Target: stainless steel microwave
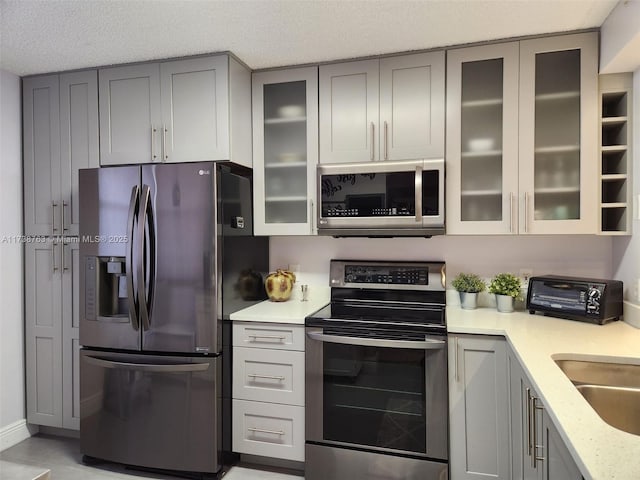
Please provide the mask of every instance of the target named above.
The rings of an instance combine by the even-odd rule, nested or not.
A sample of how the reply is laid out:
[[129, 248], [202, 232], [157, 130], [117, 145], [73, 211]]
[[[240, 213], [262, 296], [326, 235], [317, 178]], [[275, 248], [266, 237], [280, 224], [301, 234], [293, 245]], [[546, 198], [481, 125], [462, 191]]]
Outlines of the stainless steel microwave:
[[317, 204], [318, 234], [337, 236], [421, 236], [428, 237], [445, 233], [444, 177], [444, 159], [389, 161], [370, 163], [356, 163], [322, 164], [317, 166], [317, 183], [318, 200]]

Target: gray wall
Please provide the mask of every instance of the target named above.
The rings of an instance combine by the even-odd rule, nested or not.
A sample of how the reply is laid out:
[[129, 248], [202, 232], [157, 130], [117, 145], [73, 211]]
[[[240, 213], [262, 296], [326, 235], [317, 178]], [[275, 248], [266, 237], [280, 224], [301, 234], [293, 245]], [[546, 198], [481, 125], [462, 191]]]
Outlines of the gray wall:
[[8, 242], [6, 237], [22, 234], [22, 172], [21, 149], [21, 95], [20, 78], [8, 72], [0, 70], [0, 353], [0, 450], [6, 445], [6, 441], [15, 437], [17, 430], [24, 429], [25, 416], [23, 290], [23, 245], [19, 242]]

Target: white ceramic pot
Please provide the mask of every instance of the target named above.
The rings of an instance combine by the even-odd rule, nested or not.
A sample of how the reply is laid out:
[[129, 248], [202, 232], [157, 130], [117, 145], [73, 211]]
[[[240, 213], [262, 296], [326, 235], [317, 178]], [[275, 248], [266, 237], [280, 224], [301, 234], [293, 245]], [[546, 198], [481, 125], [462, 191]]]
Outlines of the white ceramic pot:
[[470, 293], [472, 292], [459, 292], [460, 298], [460, 302], [461, 308], [466, 309], [477, 309], [477, 299], [478, 293], [476, 292]]
[[497, 310], [504, 313], [509, 313], [514, 311], [514, 306], [515, 300], [512, 296], [496, 294], [495, 293]]

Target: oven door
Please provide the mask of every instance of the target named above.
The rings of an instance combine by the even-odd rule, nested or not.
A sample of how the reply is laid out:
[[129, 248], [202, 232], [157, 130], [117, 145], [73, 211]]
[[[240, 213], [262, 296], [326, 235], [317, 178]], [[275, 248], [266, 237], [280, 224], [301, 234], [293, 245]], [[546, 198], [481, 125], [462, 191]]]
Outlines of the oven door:
[[339, 329], [333, 328], [328, 332], [319, 327], [306, 327], [306, 442], [322, 445], [344, 446], [383, 452], [417, 456], [446, 461], [448, 454], [447, 336], [431, 335], [421, 339], [402, 340], [395, 334], [390, 338], [356, 337], [352, 329], [348, 335], [341, 335]]

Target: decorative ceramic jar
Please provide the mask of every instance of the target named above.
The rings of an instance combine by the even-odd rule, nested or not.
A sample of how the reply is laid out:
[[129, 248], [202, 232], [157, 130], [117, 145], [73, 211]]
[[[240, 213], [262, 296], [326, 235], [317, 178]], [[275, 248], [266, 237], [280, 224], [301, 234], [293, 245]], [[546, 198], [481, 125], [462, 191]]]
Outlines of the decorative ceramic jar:
[[292, 272], [279, 269], [274, 273], [270, 273], [267, 277], [265, 284], [266, 293], [271, 301], [278, 302], [286, 301], [290, 298], [296, 278]]

